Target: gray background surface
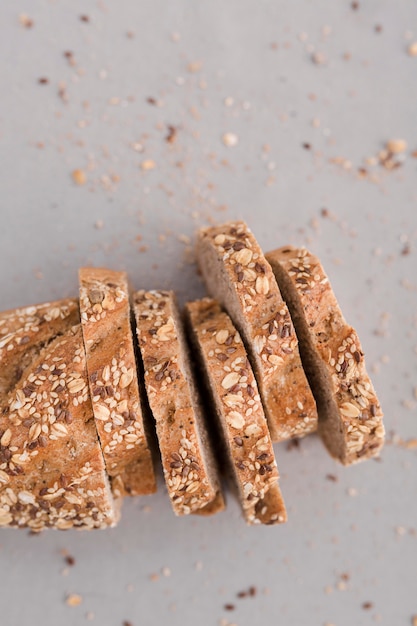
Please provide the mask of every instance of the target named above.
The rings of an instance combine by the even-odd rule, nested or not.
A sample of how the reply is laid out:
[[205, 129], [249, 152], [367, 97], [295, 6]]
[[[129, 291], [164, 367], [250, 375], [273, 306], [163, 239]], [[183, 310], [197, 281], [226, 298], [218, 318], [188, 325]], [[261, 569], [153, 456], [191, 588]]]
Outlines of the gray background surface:
[[[417, 58], [407, 54], [407, 46], [417, 39], [417, 5], [412, 0], [351, 2], [243, 0], [108, 2], [4, 0], [0, 4], [0, 69], [2, 81], [0, 116], [1, 199], [0, 266], [1, 309], [77, 294], [76, 269], [87, 262], [127, 269], [136, 288], [175, 287], [182, 300], [203, 294], [187, 242], [200, 224], [241, 217], [248, 221], [264, 250], [288, 243], [306, 244], [321, 256], [348, 320], [358, 328], [385, 414], [388, 440], [381, 459], [343, 470], [330, 459], [316, 436], [302, 441], [299, 449], [276, 448], [290, 520], [285, 527], [246, 528], [231, 497], [226, 512], [212, 519], [174, 519], [162, 482], [157, 496], [126, 502], [118, 529], [90, 534], [48, 532], [32, 537], [24, 531], [0, 531], [0, 622], [2, 626], [99, 624], [103, 626], [178, 624], [257, 624], [358, 626], [378, 623], [389, 626], [408, 624], [417, 612], [417, 453], [412, 440], [416, 438], [417, 370], [416, 186]], [[390, 171], [378, 163], [378, 152], [390, 138], [403, 138], [409, 143], [398, 168]], [[70, 175], [75, 168], [86, 172], [87, 184], [77, 187]], [[237, 134], [238, 145], [226, 148], [221, 139], [225, 132]], [[79, 607], [69, 607], [64, 600], [72, 592], [84, 598]], [[253, 585], [257, 595], [239, 600], [235, 595]], [[177, 127], [175, 143], [166, 142], [168, 125]], [[25, 12], [33, 21], [33, 28], [25, 28], [18, 19]], [[65, 566], [63, 549], [76, 559], [74, 567]], [[143, 160], [154, 160], [154, 170], [142, 170]], [[73, 66], [64, 55], [65, 50], [73, 52]]]

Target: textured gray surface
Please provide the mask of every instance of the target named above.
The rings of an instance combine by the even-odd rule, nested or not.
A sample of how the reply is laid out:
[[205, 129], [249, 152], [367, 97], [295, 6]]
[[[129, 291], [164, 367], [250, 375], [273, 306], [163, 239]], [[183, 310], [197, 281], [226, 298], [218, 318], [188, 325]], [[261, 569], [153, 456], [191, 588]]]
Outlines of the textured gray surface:
[[[417, 6], [410, 0], [361, 2], [355, 11], [349, 2], [214, 0], [210, 2], [97, 2], [32, 0], [25, 4], [2, 0], [0, 7], [0, 64], [2, 80], [0, 119], [1, 193], [0, 272], [3, 309], [76, 293], [76, 268], [89, 262], [127, 269], [136, 287], [175, 287], [183, 300], [204, 293], [192, 265], [184, 262], [187, 245], [177, 239], [209, 221], [245, 217], [265, 249], [288, 243], [307, 243], [324, 261], [347, 318], [358, 328], [382, 403], [391, 440], [379, 462], [372, 461], [346, 470], [335, 465], [315, 437], [302, 441], [300, 450], [276, 446], [289, 513], [288, 525], [276, 528], [246, 528], [232, 499], [226, 512], [213, 519], [175, 519], [162, 486], [157, 496], [125, 503], [121, 525], [113, 531], [86, 534], [49, 532], [39, 536], [4, 529], [0, 534], [1, 626], [98, 623], [103, 626], [175, 624], [233, 624], [248, 626], [261, 621], [292, 625], [410, 624], [417, 611], [417, 494], [416, 450], [403, 443], [416, 437], [417, 309], [415, 268], [417, 224], [416, 158], [417, 60], [406, 53], [410, 41], [416, 40]], [[386, 141], [399, 136], [409, 141], [404, 164], [393, 171], [363, 161], [379, 152]], [[75, 186], [70, 173], [78, 168], [87, 172], [87, 185]], [[230, 131], [240, 138], [236, 147], [224, 147], [221, 136]], [[65, 605], [67, 593], [79, 593], [84, 599], [78, 608]], [[236, 593], [255, 585], [257, 596], [237, 600]], [[20, 25], [18, 15], [26, 12], [35, 21], [31, 29]], [[178, 127], [176, 142], [166, 143], [167, 125]], [[65, 572], [63, 548], [77, 559]], [[154, 160], [156, 169], [145, 171], [139, 165], [146, 159]], [[326, 64], [313, 63], [313, 52], [325, 54]], [[71, 66], [62, 52], [73, 51], [75, 64]], [[68, 103], [57, 95], [65, 82]], [[235, 611], [223, 610], [227, 602], [236, 605]], [[368, 173], [361, 177], [357, 167], [366, 167]], [[78, 19], [88, 13], [89, 23]]]

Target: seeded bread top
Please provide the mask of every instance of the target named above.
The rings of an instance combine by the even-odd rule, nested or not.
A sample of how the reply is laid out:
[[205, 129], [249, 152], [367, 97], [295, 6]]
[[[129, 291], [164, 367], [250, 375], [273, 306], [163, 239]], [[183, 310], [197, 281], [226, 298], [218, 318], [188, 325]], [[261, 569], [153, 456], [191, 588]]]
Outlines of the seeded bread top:
[[108, 473], [111, 478], [113, 493], [118, 496], [125, 495], [142, 495], [156, 492], [155, 475], [140, 400], [130, 316], [128, 285], [126, 273], [97, 268], [83, 268], [79, 271], [81, 320], [87, 359], [87, 367], [94, 414]]
[[256, 375], [272, 439], [276, 441], [305, 435], [317, 428], [317, 415], [315, 403], [302, 367], [298, 350], [298, 343], [287, 307], [284, 303], [271, 268], [251, 231], [244, 222], [232, 222], [200, 231], [197, 247], [197, 254], [200, 267], [209, 291], [226, 309], [242, 335]]
[[47, 527], [65, 529], [73, 527], [91, 529], [115, 525], [116, 515], [92, 414], [85, 363], [85, 358], [80, 325], [76, 325], [61, 335], [51, 339], [47, 347], [39, 348], [32, 362], [22, 374], [20, 380], [2, 401], [0, 416], [0, 526], [27, 527], [37, 531]]
[[[188, 361], [188, 355], [173, 292], [157, 291], [140, 291], [134, 294], [134, 307], [137, 326], [138, 341], [144, 365], [145, 383], [150, 406], [154, 416], [165, 478], [174, 511], [178, 516], [200, 511], [218, 497], [220, 493], [219, 481], [200, 407], [199, 400]], [[225, 506], [221, 497], [220, 507], [216, 503], [216, 511]]]
[[[311, 369], [312, 383], [320, 409], [319, 430], [330, 452], [346, 465], [377, 454], [382, 446], [384, 439], [383, 414], [377, 397], [365, 367], [364, 354], [356, 331], [345, 321], [326, 274], [318, 258], [304, 248], [286, 246], [268, 254], [267, 257], [274, 269], [277, 264], [284, 270], [283, 282], [287, 276], [298, 299], [300, 311], [295, 313], [304, 329], [303, 341], [306, 345], [306, 368]], [[339, 420], [337, 431], [333, 419], [338, 416]], [[342, 445], [338, 443], [338, 431], [342, 436]]]
[[19, 380], [25, 368], [30, 364], [39, 348], [45, 345], [56, 336], [63, 333], [79, 321], [79, 313], [78, 300], [74, 299], [63, 300], [16, 309], [0, 313], [0, 398], [9, 392]]
[[[260, 523], [258, 511], [263, 508], [261, 503], [273, 485], [277, 486], [278, 478], [277, 466], [270, 436], [256, 382], [242, 341], [229, 316], [221, 310], [219, 303], [208, 298], [186, 304], [186, 311], [194, 344], [199, 352], [213, 400], [238, 488], [243, 510], [248, 523]], [[270, 512], [268, 523], [281, 522], [286, 520], [285, 508], [281, 500], [279, 509]]]

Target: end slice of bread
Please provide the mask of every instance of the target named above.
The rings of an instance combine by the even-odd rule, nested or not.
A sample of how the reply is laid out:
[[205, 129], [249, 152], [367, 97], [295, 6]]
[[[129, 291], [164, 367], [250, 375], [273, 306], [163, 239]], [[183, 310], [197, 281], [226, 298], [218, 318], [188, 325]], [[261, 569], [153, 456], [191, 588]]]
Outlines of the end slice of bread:
[[146, 388], [150, 407], [154, 417], [165, 479], [174, 512], [178, 515], [194, 513], [211, 514], [223, 509], [224, 505], [216, 463], [212, 451], [196, 385], [190, 364], [190, 359], [181, 320], [173, 292], [161, 291], [139, 291], [134, 294], [134, 309], [139, 347], [143, 362]]
[[286, 521], [286, 511], [278, 484], [278, 472], [273, 448], [257, 385], [240, 336], [229, 317], [215, 300], [207, 298], [202, 300], [188, 303], [185, 308], [187, 323], [193, 346], [199, 357], [200, 364], [218, 421], [219, 436], [222, 438], [245, 518], [249, 524], [261, 523], [272, 524]]
[[256, 377], [273, 442], [309, 434], [317, 429], [317, 416], [316, 405], [301, 363], [296, 336], [288, 309], [282, 298], [272, 270], [254, 236], [244, 222], [232, 222], [199, 231], [197, 246], [197, 257], [201, 271], [209, 292], [227, 311], [243, 338]]
[[[2, 395], [0, 403], [0, 526], [27, 527], [36, 532], [46, 528], [66, 529], [73, 528], [87, 529], [112, 527], [118, 520], [117, 504], [113, 499], [92, 413], [81, 328], [79, 324], [69, 328], [50, 331], [47, 342], [43, 346], [36, 343], [40, 336], [35, 331], [27, 346], [30, 350], [31, 360], [6, 395]], [[56, 315], [56, 309], [61, 310], [59, 303], [55, 303], [49, 314], [45, 306], [36, 308], [46, 320], [50, 313], [55, 320], [67, 321], [67, 303], [62, 303], [62, 315]], [[36, 313], [29, 311], [28, 316], [32, 319]], [[0, 369], [0, 379], [4, 382], [2, 369]]]
[[267, 259], [271, 265], [290, 311], [298, 337], [302, 361], [316, 399], [319, 413], [318, 430], [330, 454], [346, 466], [378, 454], [384, 442], [383, 414], [376, 394], [365, 367], [364, 354], [356, 331], [345, 321], [328, 279], [318, 258], [306, 249], [287, 246], [266, 254]]
[[85, 346], [87, 366], [94, 416], [114, 496], [145, 495], [156, 492], [156, 483], [150, 444], [141, 403], [131, 323], [128, 284], [126, 273], [102, 268], [82, 268], [79, 272], [81, 321]]

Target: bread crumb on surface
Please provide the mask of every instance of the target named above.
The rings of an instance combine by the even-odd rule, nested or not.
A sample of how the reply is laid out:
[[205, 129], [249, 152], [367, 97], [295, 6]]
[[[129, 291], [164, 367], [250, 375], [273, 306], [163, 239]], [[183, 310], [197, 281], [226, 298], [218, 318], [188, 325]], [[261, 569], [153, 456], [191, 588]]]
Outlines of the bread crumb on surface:
[[77, 594], [69, 594], [66, 599], [66, 604], [71, 607], [75, 607], [78, 606], [82, 603], [83, 599], [81, 595]]
[[72, 171], [72, 178], [75, 184], [81, 186], [87, 183], [87, 177], [85, 172], [80, 169], [76, 169]]
[[392, 139], [388, 141], [387, 140], [386, 149], [393, 154], [399, 154], [405, 152], [407, 149], [407, 142], [403, 139]]
[[23, 27], [28, 28], [28, 29], [33, 27], [34, 23], [32, 18], [30, 18], [27, 14], [23, 13], [19, 15], [19, 22]]
[[407, 50], [409, 55], [410, 56], [415, 57], [413, 56], [417, 56], [417, 40], [409, 45]]
[[154, 160], [150, 159], [145, 159], [147, 160], [142, 161], [140, 165], [141, 169], [144, 171], [152, 170], [156, 168], [156, 163]]
[[239, 140], [238, 136], [236, 134], [229, 132], [223, 134], [222, 139], [223, 144], [227, 147], [234, 147], [238, 144]]
[[317, 51], [311, 55], [311, 58], [314, 64], [319, 65], [324, 65], [327, 63], [327, 59], [326, 55], [323, 52]]

